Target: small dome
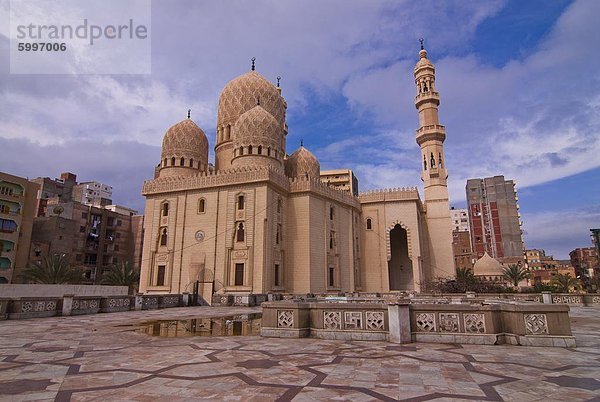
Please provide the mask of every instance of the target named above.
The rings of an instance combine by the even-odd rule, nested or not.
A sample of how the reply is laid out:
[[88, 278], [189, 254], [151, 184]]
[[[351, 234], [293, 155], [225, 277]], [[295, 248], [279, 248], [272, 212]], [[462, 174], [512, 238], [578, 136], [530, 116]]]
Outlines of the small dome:
[[415, 66], [415, 70], [426, 67], [430, 67], [430, 68], [434, 69], [434, 65], [433, 64], [427, 57], [427, 52], [425, 49], [421, 49], [419, 53], [419, 59]]
[[288, 177], [294, 177], [307, 176], [314, 178], [320, 178], [320, 164], [315, 156], [303, 146], [302, 146], [288, 157], [285, 163], [285, 172]]
[[191, 159], [195, 166], [205, 167], [208, 163], [208, 140], [203, 130], [190, 119], [185, 119], [170, 127], [167, 131], [163, 139], [161, 158], [164, 162], [165, 159], [176, 158], [179, 166], [179, 159], [184, 158], [186, 162], [184, 166], [188, 166]]
[[279, 90], [270, 82], [261, 75], [255, 71], [251, 71], [235, 78], [226, 84], [220, 95], [218, 105], [218, 115], [217, 124], [218, 126], [235, 123], [238, 118], [243, 114], [254, 107], [260, 101], [261, 106], [271, 114], [282, 127], [285, 125], [285, 113], [287, 105], [284, 99], [280, 94]]
[[242, 146], [261, 146], [265, 148], [269, 147], [281, 153], [280, 145], [283, 134], [283, 130], [274, 117], [260, 105], [256, 105], [240, 116], [235, 125], [234, 148]]
[[475, 276], [503, 276], [503, 267], [501, 263], [492, 257], [486, 252], [480, 259], [478, 259], [474, 265], [473, 270]]

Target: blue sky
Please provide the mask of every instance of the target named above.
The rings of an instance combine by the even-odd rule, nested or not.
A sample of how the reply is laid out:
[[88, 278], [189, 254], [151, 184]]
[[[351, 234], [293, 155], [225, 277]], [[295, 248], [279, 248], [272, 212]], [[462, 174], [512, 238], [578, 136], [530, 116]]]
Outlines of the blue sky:
[[[278, 74], [288, 103], [288, 154], [297, 148], [301, 140], [319, 159], [323, 168], [347, 167], [356, 170], [362, 190], [385, 187], [419, 186], [420, 159], [413, 132], [417, 127], [412, 70], [418, 56], [418, 37], [424, 37], [430, 59], [437, 65], [437, 87], [441, 95], [440, 117], [447, 130], [446, 152], [452, 205], [463, 206], [465, 179], [501, 174], [517, 182], [527, 248], [543, 248], [558, 258], [567, 258], [569, 249], [590, 246], [589, 227], [600, 227], [600, 54], [597, 50], [600, 34], [596, 26], [600, 16], [600, 1], [339, 1], [226, 1], [156, 0], [152, 2], [152, 75], [10, 75], [7, 56], [0, 59], [0, 170], [27, 177], [57, 176], [63, 171], [75, 172], [81, 180], [98, 180], [114, 186], [114, 201], [142, 210], [141, 183], [152, 176], [153, 167], [159, 160], [161, 138], [168, 127], [183, 118], [190, 107], [193, 119], [205, 130], [212, 149], [214, 145], [217, 100], [220, 91], [230, 79], [249, 70], [251, 56], [257, 57], [257, 70], [273, 82]], [[0, 1], [0, 53], [8, 55], [8, 1]]]

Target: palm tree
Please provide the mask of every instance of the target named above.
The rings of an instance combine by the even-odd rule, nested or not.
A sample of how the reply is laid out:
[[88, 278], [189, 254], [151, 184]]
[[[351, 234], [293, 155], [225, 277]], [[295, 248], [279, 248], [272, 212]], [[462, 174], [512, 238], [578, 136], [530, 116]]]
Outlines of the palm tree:
[[513, 264], [508, 266], [510, 267], [503, 268], [503, 275], [504, 279], [510, 282], [515, 287], [517, 287], [519, 283], [523, 280], [527, 279], [531, 276], [525, 269], [518, 265]]
[[459, 281], [466, 283], [471, 283], [475, 282], [475, 277], [472, 270], [468, 268], [462, 268], [458, 267], [460, 268], [456, 268], [456, 280]]
[[580, 283], [578, 279], [574, 278], [569, 274], [559, 274], [561, 273], [555, 275], [552, 279], [552, 283], [557, 287], [560, 292], [567, 293], [569, 292], [571, 288], [578, 286]]
[[124, 261], [126, 262], [122, 262], [117, 266], [113, 266], [109, 270], [104, 272], [102, 278], [101, 283], [107, 285], [127, 286], [131, 295], [136, 289], [139, 281], [139, 273], [133, 269], [128, 261]]
[[82, 269], [77, 267], [71, 267], [64, 255], [56, 254], [50, 257], [43, 257], [42, 260], [34, 262], [26, 268], [20, 276], [26, 282], [38, 284], [71, 284], [82, 282], [83, 273]]

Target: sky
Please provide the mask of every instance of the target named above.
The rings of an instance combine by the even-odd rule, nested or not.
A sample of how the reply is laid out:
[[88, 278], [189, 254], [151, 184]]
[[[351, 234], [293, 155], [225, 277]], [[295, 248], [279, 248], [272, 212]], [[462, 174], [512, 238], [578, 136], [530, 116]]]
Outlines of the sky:
[[447, 127], [445, 147], [451, 205], [464, 208], [466, 179], [499, 175], [516, 181], [527, 248], [541, 248], [563, 260], [573, 248], [591, 246], [589, 228], [600, 227], [600, 34], [600, 1], [533, 0], [523, 1], [357, 1], [349, 0], [249, 1], [154, 0], [151, 4], [151, 74], [9, 74], [8, 0], [0, 0], [0, 136], [0, 171], [26, 177], [57, 177], [66, 170], [77, 174], [79, 181], [99, 181], [113, 186], [113, 202], [143, 211], [142, 182], [153, 177], [153, 167], [159, 162], [161, 140], [167, 128], [186, 117], [188, 108], [214, 148], [217, 100], [226, 82], [249, 70], [251, 57], [256, 57], [257, 71], [274, 82], [278, 75], [288, 106], [287, 153], [292, 153], [301, 142], [319, 158], [322, 169], [351, 168], [358, 175], [360, 190], [390, 187], [420, 186], [420, 153], [413, 134], [418, 125], [414, 99], [413, 67], [418, 58], [419, 38], [423, 37], [429, 57], [436, 67], [436, 85], [441, 97], [440, 120]]

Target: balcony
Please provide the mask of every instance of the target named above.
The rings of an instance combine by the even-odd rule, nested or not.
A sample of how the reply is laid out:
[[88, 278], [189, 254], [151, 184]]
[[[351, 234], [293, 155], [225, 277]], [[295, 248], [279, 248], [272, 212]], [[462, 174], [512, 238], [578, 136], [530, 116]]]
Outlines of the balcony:
[[0, 257], [0, 270], [7, 270], [12, 268], [12, 263], [10, 259], [6, 257]]

